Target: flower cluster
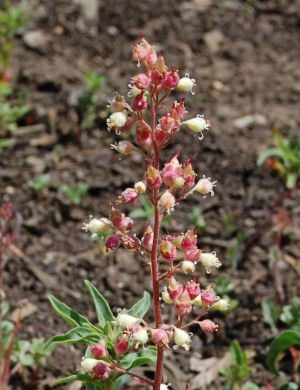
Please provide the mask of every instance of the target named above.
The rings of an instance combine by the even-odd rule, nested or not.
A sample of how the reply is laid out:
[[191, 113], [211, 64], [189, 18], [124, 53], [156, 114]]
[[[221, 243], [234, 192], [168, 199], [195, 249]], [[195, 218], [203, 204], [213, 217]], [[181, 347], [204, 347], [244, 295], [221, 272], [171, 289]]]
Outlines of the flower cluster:
[[[105, 246], [107, 255], [121, 245], [135, 252], [151, 269], [155, 318], [155, 327], [150, 325], [142, 319], [121, 310], [112, 323], [119, 331], [113, 345], [113, 352], [109, 352], [104, 338], [89, 347], [92, 357], [86, 357], [82, 362], [82, 371], [89, 374], [94, 380], [105, 380], [114, 373], [130, 373], [121, 367], [122, 357], [131, 349], [135, 350], [146, 345], [154, 344], [157, 349], [156, 373], [154, 383], [140, 378], [135, 378], [152, 385], [153, 389], [166, 389], [167, 385], [161, 384], [164, 347], [168, 348], [172, 343], [176, 349], [181, 347], [189, 351], [192, 335], [187, 329], [192, 325], [197, 325], [205, 333], [213, 333], [219, 329], [218, 325], [205, 317], [210, 309], [224, 311], [228, 309], [228, 302], [216, 295], [212, 285], [201, 288], [196, 275], [184, 284], [180, 282], [176, 274], [193, 274], [196, 270], [197, 265], [208, 273], [214, 268], [222, 266], [215, 252], [205, 252], [199, 247], [195, 228], [184, 233], [167, 234], [160, 237], [159, 231], [161, 219], [194, 192], [203, 195], [214, 194], [215, 182], [204, 176], [198, 180], [190, 159], [182, 163], [177, 152], [160, 167], [160, 153], [170, 142], [173, 136], [180, 131], [182, 125], [199, 135], [202, 140], [204, 130], [209, 129], [210, 123], [201, 114], [187, 120], [184, 99], [174, 101], [168, 111], [160, 114], [165, 100], [174, 88], [194, 94], [195, 80], [186, 75], [180, 78], [179, 71], [174, 67], [169, 68], [166, 64], [163, 53], [157, 54], [155, 49], [141, 35], [141, 41], [133, 47], [133, 58], [139, 66], [143, 65], [145, 69], [130, 80], [128, 98], [116, 94], [110, 104], [113, 112], [107, 120], [108, 129], [121, 136], [126, 132], [135, 133], [135, 141], [123, 140], [111, 147], [124, 156], [139, 149], [144, 154], [147, 164], [144, 177], [130, 187], [124, 189], [110, 205], [110, 214], [106, 217], [92, 218], [82, 227], [94, 236], [105, 237]], [[154, 225], [148, 221], [140, 238], [134, 232], [134, 221], [119, 208], [123, 205], [127, 207], [137, 203], [141, 194], [147, 197], [154, 209]], [[166, 324], [162, 322], [161, 311], [161, 302], [174, 305], [177, 319], [174, 323]], [[161, 262], [167, 264], [167, 269], [163, 274], [160, 269]], [[189, 323], [186, 318], [195, 310], [194, 317]], [[150, 123], [146, 121], [148, 110], [151, 118]], [[161, 288], [161, 282], [166, 282], [165, 287]]]

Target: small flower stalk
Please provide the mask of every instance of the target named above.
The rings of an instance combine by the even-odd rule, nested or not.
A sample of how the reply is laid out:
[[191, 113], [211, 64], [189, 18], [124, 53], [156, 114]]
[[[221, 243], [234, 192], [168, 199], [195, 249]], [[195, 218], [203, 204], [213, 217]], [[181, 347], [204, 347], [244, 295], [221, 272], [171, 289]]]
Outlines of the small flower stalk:
[[[140, 180], [121, 190], [115, 200], [111, 202], [109, 215], [96, 218], [92, 217], [82, 228], [104, 242], [106, 255], [109, 255], [121, 246], [134, 252], [148, 268], [152, 284], [152, 301], [154, 312], [155, 324], [149, 324], [143, 319], [141, 302], [128, 310], [120, 308], [117, 315], [113, 315], [103, 297], [100, 299], [103, 312], [100, 316], [98, 306], [97, 311], [103, 337], [98, 335], [98, 339], [89, 346], [89, 350], [81, 364], [81, 372], [86, 373], [92, 381], [104, 381], [113, 378], [115, 373], [130, 375], [140, 383], [149, 385], [154, 390], [166, 390], [168, 386], [162, 383], [163, 375], [164, 351], [171, 346], [179, 350], [190, 351], [193, 336], [189, 331], [189, 327], [198, 328], [202, 334], [214, 333], [219, 329], [218, 325], [206, 317], [210, 311], [225, 311], [228, 307], [227, 301], [217, 296], [212, 286], [201, 286], [196, 273], [208, 273], [219, 268], [221, 263], [215, 252], [206, 252], [199, 246], [196, 228], [181, 232], [170, 232], [162, 236], [160, 231], [161, 221], [190, 195], [199, 196], [199, 201], [205, 196], [214, 194], [216, 182], [204, 176], [196, 181], [197, 175], [190, 159], [183, 161], [178, 152], [163, 161], [161, 153], [171, 142], [173, 136], [186, 128], [197, 134], [196, 139], [203, 137], [203, 131], [210, 129], [210, 123], [202, 114], [188, 119], [183, 98], [167, 106], [166, 100], [175, 88], [185, 93], [195, 94], [196, 81], [187, 75], [181, 76], [177, 67], [167, 67], [163, 53], [157, 53], [155, 49], [142, 35], [140, 42], [133, 47], [133, 60], [137, 63], [139, 71], [130, 81], [128, 99], [116, 94], [111, 103], [112, 113], [107, 120], [108, 131], [114, 131], [121, 139], [112, 148], [117, 152], [125, 156], [134, 151], [138, 151], [145, 156], [145, 174]], [[142, 354], [144, 350], [154, 354], [155, 376], [153, 380], [132, 373], [126, 362], [126, 355], [136, 353]], [[134, 221], [127, 214], [129, 208], [139, 203], [141, 196], [146, 197], [153, 206], [154, 220], [147, 221], [142, 229], [136, 231]], [[163, 323], [162, 309], [174, 305], [175, 318], [170, 318], [169, 323]], [[93, 288], [91, 295], [95, 299], [95, 292]], [[128, 139], [133, 133], [133, 140]]]

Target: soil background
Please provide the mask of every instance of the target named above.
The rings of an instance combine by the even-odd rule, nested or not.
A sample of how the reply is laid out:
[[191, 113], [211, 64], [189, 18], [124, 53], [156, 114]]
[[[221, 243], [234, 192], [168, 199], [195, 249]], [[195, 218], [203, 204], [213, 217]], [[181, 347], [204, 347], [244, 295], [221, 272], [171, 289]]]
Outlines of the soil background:
[[[195, 171], [218, 180], [215, 196], [204, 199], [193, 195], [177, 210], [165, 229], [170, 232], [186, 230], [192, 226], [187, 214], [200, 205], [208, 227], [199, 236], [199, 244], [206, 250], [216, 250], [223, 263], [220, 273], [227, 275], [236, 285], [230, 297], [239, 301], [238, 307], [225, 316], [215, 316], [222, 329], [218, 334], [206, 336], [195, 328], [191, 353], [179, 351], [167, 354], [166, 382], [171, 381], [174, 389], [181, 389], [193, 377], [191, 389], [217, 389], [222, 381], [215, 371], [212, 383], [205, 385], [203, 367], [213, 367], [224, 357], [232, 340], [237, 339], [252, 357], [250, 380], [262, 386], [266, 379], [275, 384], [275, 377], [266, 370], [265, 353], [272, 339], [271, 331], [262, 319], [261, 302], [263, 298], [274, 298], [274, 283], [270, 255], [275, 243], [271, 217], [268, 211], [285, 189], [283, 181], [267, 166], [257, 168], [256, 159], [262, 151], [273, 145], [271, 128], [276, 127], [287, 137], [299, 136], [299, 95], [300, 91], [299, 32], [300, 5], [298, 0], [239, 1], [196, 0], [192, 1], [152, 0], [97, 0], [30, 0], [31, 20], [18, 36], [10, 70], [16, 90], [22, 90], [32, 106], [31, 123], [20, 123], [22, 130], [33, 126], [34, 131], [18, 137], [14, 148], [1, 150], [0, 172], [1, 200], [13, 202], [20, 230], [19, 245], [27, 258], [9, 255], [5, 262], [4, 279], [8, 301], [13, 305], [21, 298], [26, 298], [39, 309], [23, 322], [22, 337], [42, 336], [46, 338], [66, 330], [66, 325], [51, 310], [46, 296], [53, 294], [93, 320], [95, 316], [82, 279], [93, 282], [115, 309], [130, 305], [150, 289], [148, 270], [140, 266], [132, 253], [119, 249], [107, 258], [80, 228], [89, 215], [106, 216], [110, 200], [143, 176], [143, 162], [137, 153], [122, 159], [108, 146], [119, 138], [106, 131], [105, 119], [79, 139], [77, 105], [78, 97], [84, 88], [83, 73], [98, 72], [105, 77], [105, 85], [101, 91], [100, 110], [105, 110], [107, 102], [115, 90], [126, 96], [130, 78], [139, 71], [131, 60], [131, 47], [137, 41], [140, 31], [159, 50], [163, 50], [167, 63], [179, 69], [181, 74], [188, 73], [197, 80], [196, 95], [185, 97], [190, 117], [202, 112], [212, 122], [212, 128], [201, 141], [184, 129], [177, 135], [174, 143], [165, 150], [168, 158], [178, 151], [182, 159], [192, 158]], [[70, 385], [54, 386], [54, 379], [75, 373], [80, 363], [81, 349], [70, 346], [59, 347], [42, 370], [36, 383], [29, 385], [24, 372], [11, 378], [11, 389], [81, 389]], [[297, 189], [292, 198], [287, 198], [283, 203], [292, 221], [283, 238], [282, 257], [292, 259], [299, 268], [299, 241], [300, 212]], [[79, 182], [89, 183], [90, 189], [79, 206], [72, 205], [60, 191], [61, 184], [73, 185]], [[294, 294], [300, 294], [299, 274], [285, 261], [281, 261], [282, 273], [287, 300]], [[233, 258], [229, 253], [241, 231], [258, 234], [256, 241], [244, 252], [238, 250], [237, 268], [232, 267]], [[27, 181], [45, 173], [51, 173], [51, 185], [47, 191], [38, 193], [28, 188]], [[219, 273], [199, 277], [202, 285], [213, 282]], [[143, 224], [137, 221], [137, 234], [142, 232]], [[30, 41], [28, 33], [35, 31], [35, 39]], [[257, 227], [267, 218], [267, 222], [260, 231]], [[177, 99], [184, 95], [173, 92]]]

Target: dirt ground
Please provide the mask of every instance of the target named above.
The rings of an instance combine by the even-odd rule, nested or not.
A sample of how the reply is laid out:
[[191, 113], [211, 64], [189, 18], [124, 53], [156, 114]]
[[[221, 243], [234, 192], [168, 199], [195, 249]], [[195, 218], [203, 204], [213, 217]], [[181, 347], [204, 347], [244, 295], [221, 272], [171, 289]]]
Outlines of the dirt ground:
[[[31, 0], [32, 19], [17, 39], [11, 70], [16, 89], [24, 91], [33, 107], [31, 126], [42, 130], [19, 137], [14, 148], [1, 150], [0, 173], [2, 201], [12, 201], [21, 224], [19, 245], [27, 259], [9, 256], [5, 265], [4, 276], [7, 298], [12, 304], [25, 297], [39, 309], [24, 322], [22, 335], [49, 337], [68, 328], [51, 310], [47, 297], [51, 293], [93, 320], [94, 314], [82, 281], [87, 278], [96, 285], [115, 309], [133, 304], [150, 285], [146, 270], [140, 267], [133, 254], [120, 249], [107, 258], [80, 228], [89, 215], [106, 216], [110, 198], [143, 176], [142, 162], [138, 154], [120, 159], [109, 147], [115, 136], [107, 133], [105, 122], [88, 132], [79, 143], [77, 116], [74, 101], [84, 87], [83, 72], [97, 71], [106, 78], [100, 103], [104, 110], [108, 98], [116, 91], [126, 95], [130, 77], [138, 71], [131, 59], [131, 49], [140, 32], [165, 55], [168, 64], [176, 66], [183, 75], [186, 71], [197, 80], [196, 96], [186, 98], [189, 115], [204, 113], [213, 125], [202, 142], [183, 129], [176, 137], [176, 142], [165, 151], [168, 158], [178, 150], [183, 160], [191, 157], [196, 171], [218, 181], [215, 196], [200, 201], [199, 196], [193, 196], [179, 208], [167, 226], [168, 231], [185, 230], [192, 226], [187, 213], [200, 205], [208, 227], [198, 239], [204, 250], [216, 250], [223, 263], [220, 273], [227, 275], [236, 285], [230, 297], [239, 301], [238, 307], [225, 316], [215, 317], [222, 327], [221, 333], [206, 337], [195, 328], [191, 354], [182, 352], [168, 353], [166, 372], [175, 389], [183, 389], [188, 380], [198, 375], [198, 382], [191, 389], [217, 389], [221, 380], [215, 372], [215, 380], [208, 385], [201, 385], [202, 359], [223, 358], [232, 340], [237, 339], [252, 356], [250, 380], [262, 386], [266, 379], [275, 384], [275, 377], [266, 370], [265, 353], [272, 339], [271, 331], [262, 319], [261, 302], [263, 298], [274, 298], [274, 284], [270, 253], [275, 244], [269, 208], [285, 190], [283, 182], [268, 166], [257, 168], [256, 161], [258, 155], [272, 144], [272, 126], [278, 127], [284, 136], [293, 137], [299, 130], [299, 101], [300, 85], [299, 46], [300, 5], [298, 0], [223, 0], [176, 0], [110, 0], [85, 0]], [[37, 384], [27, 385], [19, 375], [12, 378], [11, 389], [52, 389], [55, 378], [73, 374], [80, 363], [80, 349], [68, 346], [58, 348], [41, 372]], [[300, 208], [296, 200], [300, 193], [296, 190], [292, 197], [283, 203], [292, 221], [283, 238], [282, 253], [299, 263]], [[71, 205], [59, 191], [62, 184], [72, 185], [83, 181], [90, 185], [88, 193], [79, 206]], [[232, 267], [232, 256], [227, 254], [242, 230], [250, 234], [258, 232], [257, 240], [240, 255], [236, 269]], [[286, 261], [281, 261], [285, 295], [300, 294], [299, 275]], [[37, 193], [28, 188], [27, 181], [45, 173], [51, 173], [51, 186], [45, 193]], [[38, 37], [41, 41], [28, 44], [25, 36], [31, 31], [39, 31]], [[204, 285], [215, 280], [217, 273], [201, 276], [200, 280]], [[51, 132], [48, 118], [56, 118], [56, 130]], [[250, 124], [236, 120], [252, 114]], [[54, 389], [76, 389], [67, 384]], [[266, 218], [267, 222], [261, 230], [257, 228]]]

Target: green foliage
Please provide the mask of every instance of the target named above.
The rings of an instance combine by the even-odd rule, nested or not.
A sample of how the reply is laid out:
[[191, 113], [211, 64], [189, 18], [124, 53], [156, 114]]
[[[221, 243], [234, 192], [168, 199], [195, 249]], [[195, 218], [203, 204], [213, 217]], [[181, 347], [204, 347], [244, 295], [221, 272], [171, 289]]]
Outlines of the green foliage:
[[[10, 361], [14, 366], [16, 365], [26, 367], [30, 367], [35, 370], [46, 364], [46, 357], [51, 356], [52, 350], [50, 349], [46, 351], [44, 349], [44, 338], [34, 338], [29, 341], [16, 338], [14, 341], [12, 353], [10, 357]], [[7, 314], [9, 310], [9, 303], [5, 301], [1, 303], [1, 317], [2, 321], [0, 323], [0, 344], [2, 348], [1, 353], [3, 354], [0, 357], [4, 362], [6, 353], [10, 345], [15, 326], [14, 323], [8, 320], [4, 319]]]
[[300, 299], [299, 297], [295, 297], [292, 304], [288, 305], [286, 305], [282, 308], [282, 312], [279, 319], [290, 327], [299, 326], [300, 328]]
[[225, 389], [231, 390], [240, 389], [243, 381], [249, 374], [251, 370], [250, 369], [247, 355], [243, 350], [237, 340], [232, 342], [230, 349], [230, 358], [231, 364], [227, 367], [222, 368], [219, 372], [226, 377]]
[[11, 103], [6, 100], [12, 93], [11, 87], [5, 82], [0, 82], [0, 131], [1, 129], [0, 136], [6, 135], [11, 132], [14, 132], [17, 128], [17, 122], [30, 110], [30, 106], [26, 104], [18, 104], [20, 103], [15, 104]]
[[280, 359], [281, 353], [282, 352], [291, 346], [300, 345], [300, 327], [296, 327], [290, 330], [286, 330], [281, 333], [273, 340], [267, 353], [266, 359], [269, 370], [275, 374], [278, 374], [277, 364]]
[[192, 211], [188, 215], [189, 222], [194, 226], [196, 226], [198, 227], [198, 231], [203, 232], [207, 231], [208, 225], [204, 217], [201, 207], [197, 206], [192, 209]]
[[222, 216], [222, 220], [224, 228], [224, 233], [226, 237], [231, 237], [238, 231], [238, 227], [236, 222], [236, 218], [234, 214], [230, 213], [226, 214], [223, 214]]
[[259, 157], [257, 161], [257, 165], [260, 166], [266, 161], [284, 178], [286, 186], [289, 189], [295, 188], [298, 177], [300, 174], [300, 138], [288, 139], [284, 139], [280, 133], [279, 129], [273, 129], [273, 137], [276, 147], [270, 148], [263, 152]]
[[27, 183], [28, 187], [36, 191], [43, 191], [47, 189], [49, 187], [51, 179], [51, 174], [45, 174], [41, 175], [32, 180], [29, 180]]
[[[57, 335], [48, 340], [44, 346], [46, 352], [53, 349], [56, 345], [63, 344], [86, 344], [87, 348], [85, 353], [85, 357], [92, 357], [88, 344], [92, 343], [96, 343], [100, 340], [105, 340], [110, 356], [115, 357], [114, 346], [115, 342], [123, 331], [115, 323], [115, 318], [108, 303], [92, 283], [85, 281], [85, 284], [93, 302], [96, 311], [98, 323], [95, 325], [91, 324], [88, 319], [68, 306], [53, 296], [49, 297], [50, 302], [56, 313], [73, 328], [64, 334]], [[156, 361], [156, 347], [151, 346], [141, 350], [123, 355], [120, 361], [121, 367], [126, 370], [152, 363]], [[91, 390], [106, 389], [109, 383], [119, 383], [122, 374], [113, 374], [106, 380], [100, 382], [94, 381], [90, 375], [81, 373], [79, 374], [70, 376], [59, 380], [57, 384], [63, 384], [71, 382], [75, 380], [80, 380], [85, 383], [86, 389]], [[122, 312], [142, 319], [149, 309], [150, 305], [150, 294], [145, 291], [143, 297], [129, 309], [124, 309]]]
[[244, 244], [248, 236], [248, 232], [244, 230], [240, 230], [236, 237], [236, 238], [233, 239], [231, 243], [228, 247], [226, 251], [226, 257], [228, 260], [232, 268], [236, 269], [240, 260], [241, 255], [244, 247]]
[[81, 130], [85, 131], [89, 129], [94, 125], [98, 115], [98, 111], [97, 108], [99, 100], [99, 93], [102, 87], [104, 81], [104, 77], [96, 73], [85, 73], [84, 77], [86, 84], [86, 88], [82, 94], [79, 99], [79, 104], [80, 126]]
[[275, 304], [273, 300], [269, 299], [264, 299], [261, 304], [263, 316], [266, 323], [268, 323], [270, 327], [273, 334], [274, 336], [277, 332], [277, 329], [276, 324], [279, 319], [280, 315], [280, 308]]
[[137, 208], [133, 210], [129, 213], [129, 217], [134, 218], [138, 218], [136, 219], [142, 218], [149, 219], [153, 218], [154, 214], [154, 208], [152, 204], [144, 195], [140, 195], [139, 198], [139, 199], [141, 206], [140, 208]]
[[71, 187], [67, 185], [63, 185], [61, 188], [61, 192], [63, 192], [68, 198], [70, 202], [76, 205], [80, 204], [82, 200], [87, 193], [89, 189], [89, 185], [86, 183], [78, 183], [78, 184], [72, 187]]
[[[29, 20], [29, 17], [26, 10], [26, 2], [22, 1], [18, 6], [13, 6], [11, 0], [7, 0], [4, 2], [4, 6], [0, 12], [0, 61], [2, 65], [2, 70], [8, 67], [13, 46], [13, 41], [15, 36], [19, 29], [26, 25]], [[1, 66], [0, 69], [1, 72]]]

